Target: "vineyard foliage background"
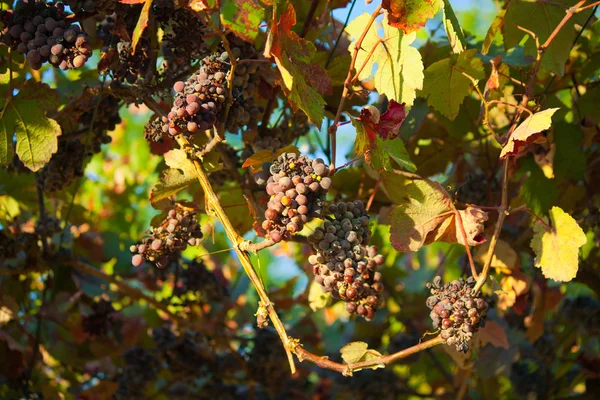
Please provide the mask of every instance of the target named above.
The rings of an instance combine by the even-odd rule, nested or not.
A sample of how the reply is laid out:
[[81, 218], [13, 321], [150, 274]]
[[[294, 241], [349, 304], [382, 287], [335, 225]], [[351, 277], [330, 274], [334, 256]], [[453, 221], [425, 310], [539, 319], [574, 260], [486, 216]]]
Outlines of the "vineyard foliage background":
[[1, 1], [0, 65], [0, 399], [451, 398], [594, 398], [600, 390], [600, 146], [600, 27], [597, 1], [556, 0], [475, 2], [439, 0], [135, 0]]

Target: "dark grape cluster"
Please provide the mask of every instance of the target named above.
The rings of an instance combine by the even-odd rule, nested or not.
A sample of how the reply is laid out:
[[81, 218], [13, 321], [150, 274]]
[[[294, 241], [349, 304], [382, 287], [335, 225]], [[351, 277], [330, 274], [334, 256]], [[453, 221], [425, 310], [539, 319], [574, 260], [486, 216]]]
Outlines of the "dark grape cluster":
[[457, 187], [457, 191], [456, 195], [458, 201], [464, 204], [484, 205], [490, 202], [489, 195], [498, 191], [500, 188], [498, 180], [494, 177], [488, 177], [482, 173], [479, 173], [474, 175], [469, 174], [466, 181]]
[[[209, 52], [209, 48], [203, 39], [211, 34], [209, 29], [205, 23], [188, 9], [181, 7], [176, 8], [173, 0], [159, 0], [154, 1], [152, 10], [157, 22], [159, 23], [164, 32], [161, 44], [162, 49], [165, 60], [170, 68], [180, 68], [183, 66], [189, 66], [192, 62], [203, 59]], [[195, 35], [190, 35], [191, 31]]]
[[118, 388], [114, 396], [117, 399], [129, 400], [134, 399], [142, 399], [146, 398], [144, 391], [146, 384], [154, 380], [160, 370], [160, 365], [159, 360], [151, 351], [141, 348], [133, 348], [124, 354], [125, 365], [123, 367], [121, 372], [117, 378]]
[[112, 306], [111, 302], [102, 299], [92, 305], [92, 313], [83, 317], [82, 322], [82, 328], [90, 337], [99, 337], [106, 336], [114, 326], [115, 321], [114, 317], [117, 311]]
[[81, 29], [79, 25], [68, 23], [65, 12], [63, 3], [50, 4], [45, 2], [28, 2], [19, 0], [14, 10], [7, 11], [3, 16], [5, 27], [1, 33], [3, 41], [14, 50], [25, 55], [32, 69], [40, 69], [43, 63], [48, 62], [54, 66], [64, 70], [82, 67], [92, 54], [88, 36]]
[[55, 217], [49, 216], [45, 216], [40, 218], [36, 221], [35, 230], [37, 234], [41, 237], [51, 238], [55, 234], [61, 232], [62, 230], [60, 223], [60, 219]]
[[257, 184], [266, 186], [267, 193], [271, 198], [267, 205], [265, 213], [265, 220], [262, 224], [263, 229], [268, 232], [270, 239], [277, 243], [288, 239], [294, 234], [302, 230], [305, 223], [315, 217], [321, 217], [323, 204], [327, 191], [330, 187], [332, 182], [329, 176], [329, 168], [321, 158], [312, 160], [306, 156], [299, 156], [294, 153], [283, 153], [271, 165], [263, 164], [263, 170], [257, 173], [254, 177]]
[[187, 330], [176, 336], [168, 327], [161, 327], [152, 329], [152, 338], [157, 347], [158, 353], [168, 364], [170, 369], [178, 371], [180, 373], [186, 373], [196, 377], [200, 370], [213, 364], [215, 360], [215, 356], [213, 350], [205, 336], [197, 332]]
[[107, 133], [114, 130], [121, 121], [119, 113], [120, 107], [118, 99], [111, 95], [99, 97], [101, 95], [96, 95], [91, 98], [82, 114], [79, 116], [78, 121], [80, 127], [85, 128], [89, 127], [93, 134], [91, 138], [86, 140], [86, 144], [88, 148], [88, 153], [92, 154], [100, 152], [102, 144], [107, 144], [111, 142], [111, 138]]
[[248, 361], [248, 370], [249, 376], [252, 380], [260, 383], [269, 390], [277, 392], [282, 386], [288, 384], [289, 380], [289, 372], [281, 366], [287, 365], [287, 357], [285, 351], [282, 346], [273, 346], [279, 339], [278, 334], [268, 329], [261, 329], [257, 331], [253, 341], [254, 347], [251, 352]]
[[[13, 259], [20, 261], [24, 261], [25, 266], [34, 266], [37, 264], [40, 254], [40, 248], [38, 244], [38, 235], [33, 233], [20, 231], [14, 234], [8, 229], [2, 229], [0, 232], [0, 262], [4, 263], [6, 261]], [[19, 262], [13, 265], [6, 263], [10, 266], [18, 266]]]
[[88, 152], [86, 147], [79, 138], [59, 142], [58, 151], [52, 157], [49, 163], [39, 172], [38, 180], [46, 192], [57, 192], [68, 186], [75, 180], [84, 175], [84, 162]]
[[376, 246], [368, 246], [371, 236], [369, 228], [369, 217], [362, 202], [358, 200], [352, 202], [342, 202], [330, 205], [327, 209], [331, 215], [307, 238], [316, 253], [309, 257], [315, 277], [315, 281], [320, 284], [336, 298], [343, 300], [346, 304], [346, 310], [350, 313], [356, 313], [364, 317], [368, 320], [372, 320], [380, 302], [380, 296], [383, 290], [382, 277], [376, 268], [384, 263], [384, 257], [379, 254]]
[[475, 285], [475, 278], [469, 277], [466, 281], [462, 278], [443, 285], [441, 283], [441, 277], [437, 276], [432, 283], [426, 284], [432, 295], [426, 301], [427, 307], [431, 309], [430, 315], [435, 329], [441, 329], [440, 336], [448, 345], [454, 345], [459, 352], [466, 353], [469, 349], [468, 344], [477, 330], [485, 324], [485, 318], [488, 305], [483, 299], [472, 294], [472, 290]]
[[203, 262], [193, 261], [188, 263], [180, 273], [179, 280], [174, 292], [180, 295], [189, 292], [200, 292], [203, 299], [212, 302], [217, 301], [221, 301], [228, 296], [227, 288], [221, 283], [214, 273], [208, 270]]
[[196, 212], [178, 205], [176, 205], [173, 209], [169, 210], [167, 216], [158, 227], [154, 227], [146, 232], [150, 235], [142, 239], [142, 244], [132, 245], [130, 251], [135, 254], [132, 258], [132, 264], [136, 267], [141, 266], [145, 260], [153, 262], [159, 267], [166, 267], [168, 263], [189, 245], [194, 246], [198, 245], [203, 236], [200, 225], [195, 216]]
[[113, 12], [117, 6], [117, 0], [68, 0], [68, 4], [71, 9], [74, 13], [79, 13], [83, 11], [90, 13], [96, 12], [109, 14]]
[[561, 304], [560, 315], [588, 334], [592, 335], [600, 333], [600, 301], [588, 296], [579, 296], [572, 298], [565, 298]]

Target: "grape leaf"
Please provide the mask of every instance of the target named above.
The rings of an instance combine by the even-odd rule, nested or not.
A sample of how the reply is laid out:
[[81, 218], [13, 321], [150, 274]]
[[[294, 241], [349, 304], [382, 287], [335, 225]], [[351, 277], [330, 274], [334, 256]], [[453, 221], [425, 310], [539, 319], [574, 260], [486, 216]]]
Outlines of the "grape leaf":
[[325, 102], [321, 94], [330, 94], [332, 90], [331, 82], [325, 69], [321, 66], [313, 63], [313, 59], [316, 54], [316, 48], [312, 43], [300, 37], [290, 29], [296, 24], [296, 15], [293, 6], [287, 2], [282, 6], [278, 6], [284, 10], [277, 17], [273, 18], [264, 52], [264, 56], [268, 58], [273, 57], [276, 63], [282, 79], [282, 87], [287, 96], [294, 110], [300, 109], [304, 111], [312, 124], [320, 127], [324, 114]]
[[482, 347], [489, 343], [493, 346], [500, 347], [505, 349], [509, 349], [509, 344], [507, 335], [505, 330], [502, 326], [497, 323], [493, 321], [488, 321], [483, 328], [480, 329], [478, 335], [478, 341]]
[[[415, 180], [406, 186], [407, 199], [393, 208], [390, 214], [390, 241], [395, 249], [401, 251], [416, 251], [424, 245], [439, 241], [450, 243], [456, 243], [465, 244], [450, 196], [439, 183], [425, 179]], [[484, 223], [488, 218], [487, 213], [477, 207], [468, 207], [467, 210], [459, 210], [467, 238], [467, 245], [472, 246], [486, 242], [483, 235]]]
[[9, 105], [8, 101], [3, 104], [3, 108], [0, 114], [0, 165], [8, 165], [12, 161], [14, 154], [13, 137], [16, 130], [15, 123], [17, 121], [13, 118], [8, 118], [7, 111]]
[[258, 151], [243, 162], [242, 168], [251, 167], [252, 172], [256, 172], [260, 170], [262, 166], [265, 162], [271, 162], [278, 158], [280, 154], [287, 153], [294, 153], [300, 156], [300, 152], [296, 146], [290, 145], [276, 151], [266, 150], [262, 150]]
[[[503, 311], [505, 311], [515, 305], [519, 296], [528, 292], [531, 281], [528, 275], [518, 270], [514, 271], [511, 271], [511, 275], [507, 275], [502, 278], [501, 283], [502, 292], [498, 294], [498, 308]], [[520, 316], [519, 312], [513, 308], [513, 311], [517, 312]]]
[[443, 20], [444, 26], [449, 42], [454, 53], [458, 54], [465, 50], [467, 46], [466, 40], [464, 34], [456, 16], [453, 10], [449, 0], [443, 0], [444, 5], [443, 10]]
[[325, 307], [329, 301], [331, 297], [331, 292], [324, 291], [321, 285], [314, 281], [313, 280], [310, 287], [308, 297], [309, 306], [313, 312]]
[[154, 204], [173, 195], [186, 187], [191, 183], [196, 180], [195, 168], [192, 162], [188, 158], [186, 153], [182, 150], [178, 149], [174, 149], [164, 154], [165, 162], [170, 168], [164, 171], [158, 182], [153, 187], [150, 194], [150, 201]]
[[475, 56], [477, 49], [471, 49], [434, 63], [427, 68], [424, 73], [424, 82], [421, 94], [428, 97], [428, 104], [440, 112], [450, 120], [454, 120], [464, 99], [468, 94], [472, 82], [463, 72], [476, 80], [484, 78], [484, 73], [482, 61]]
[[519, 197], [523, 200], [530, 210], [536, 214], [542, 214], [548, 211], [553, 204], [555, 204], [558, 198], [558, 190], [556, 180], [547, 178], [535, 162], [531, 156], [525, 160], [522, 166], [522, 170], [530, 173], [529, 177], [523, 183], [520, 188]]
[[[495, 249], [491, 263], [491, 267], [499, 268], [506, 272], [510, 273], [510, 270], [516, 265], [518, 256], [515, 250], [510, 245], [510, 244], [503, 240], [498, 240]], [[482, 265], [486, 263], [488, 259], [488, 255], [489, 243], [485, 243], [477, 249], [474, 255], [474, 260]]]
[[[391, 158], [395, 161], [403, 168], [412, 172], [416, 171], [416, 166], [412, 162], [403, 142], [402, 138], [398, 137], [392, 140], [386, 140], [382, 139], [380, 125], [370, 118], [370, 108], [364, 107], [361, 113], [361, 117], [352, 120], [352, 124], [356, 129], [355, 153], [359, 156], [364, 154], [366, 162], [370, 163], [375, 170], [379, 171], [383, 170], [392, 171], [394, 166], [391, 163]], [[391, 134], [390, 126], [398, 122], [391, 122], [391, 118], [385, 121], [382, 129], [385, 134]], [[382, 121], [379, 117], [378, 121]]]
[[[368, 344], [364, 342], [351, 342], [342, 347], [340, 351], [342, 358], [346, 364], [351, 364], [368, 361], [381, 357], [381, 354], [375, 350], [368, 349]], [[371, 369], [384, 368], [385, 366], [382, 362], [371, 367]], [[361, 369], [353, 369], [353, 371], [358, 371]]]
[[514, 155], [518, 153], [526, 147], [526, 143], [534, 142], [544, 136], [540, 132], [550, 128], [552, 121], [551, 117], [559, 108], [551, 108], [534, 114], [530, 116], [518, 126], [512, 134], [507, 144], [503, 148], [500, 154], [500, 158], [503, 159], [510, 155]]
[[483, 41], [481, 53], [485, 55], [488, 54], [489, 50], [493, 43], [495, 37], [502, 27], [503, 26], [506, 10], [501, 10], [496, 16], [492, 22]]
[[[517, 27], [519, 26], [529, 30], [538, 35], [540, 46], [548, 39], [565, 15], [565, 9], [575, 5], [577, 0], [555, 0], [552, 4], [542, 1], [534, 1], [514, 0], [510, 2], [504, 18], [506, 22], [502, 26], [505, 49], [509, 50], [519, 44], [525, 35], [529, 36], [525, 45], [525, 52], [534, 57], [537, 53], [537, 47], [533, 38]], [[542, 67], [555, 74], [562, 76], [564, 72], [565, 64], [568, 59], [577, 32], [576, 25], [583, 25], [592, 12], [591, 8], [572, 16], [560, 30], [546, 51], [541, 63]]]
[[382, 6], [386, 11], [389, 25], [393, 27], [402, 29], [406, 33], [410, 33], [416, 31], [425, 26], [426, 21], [435, 15], [439, 9], [440, 5], [439, 0], [382, 0]]
[[[362, 46], [357, 55], [356, 64], [357, 70], [364, 66], [359, 76], [359, 80], [365, 80], [371, 76], [374, 66], [378, 65], [374, 75], [374, 86], [378, 92], [400, 103], [404, 103], [408, 106], [412, 106], [416, 95], [416, 91], [422, 88], [423, 78], [423, 65], [421, 55], [418, 50], [410, 45], [416, 39], [416, 33], [405, 34], [400, 30], [389, 26], [384, 18], [383, 39], [377, 32], [377, 28], [373, 23], [362, 42]], [[355, 40], [361, 36], [370, 17], [366, 12], [348, 24], [346, 31]], [[349, 44], [349, 51], [353, 53], [355, 42]], [[371, 57], [367, 60], [370, 51], [375, 48]]]
[[229, 28], [233, 33], [247, 41], [252, 42], [257, 36], [260, 23], [263, 20], [264, 10], [255, 0], [224, 0], [221, 6], [221, 11], [220, 15], [223, 25]]
[[4, 162], [12, 152], [12, 137], [16, 132], [16, 153], [25, 166], [35, 172], [42, 168], [50, 159], [52, 154], [56, 153], [58, 146], [57, 138], [61, 132], [61, 128], [55, 120], [46, 117], [44, 111], [35, 100], [22, 100], [17, 97], [9, 100], [3, 115], [0, 130], [3, 137], [0, 149], [0, 159]]
[[152, 0], [146, 0], [139, 17], [132, 36], [132, 45], [133, 53], [135, 53], [136, 48], [139, 41], [144, 31], [148, 25], [149, 15], [150, 10], [153, 2]]
[[567, 282], [572, 280], [576, 276], [578, 269], [578, 257], [579, 248], [588, 241], [583, 231], [571, 216], [558, 207], [554, 207], [549, 211], [550, 223], [547, 217], [543, 217], [544, 223], [536, 221], [533, 228], [535, 233], [531, 243], [531, 247], [536, 255], [534, 262], [535, 266], [542, 269], [542, 272], [545, 277], [557, 281]]
[[391, 223], [390, 232], [390, 240], [394, 248], [400, 251], [415, 251], [422, 247], [428, 234], [432, 232], [441, 224], [453, 214], [451, 200], [439, 183], [424, 179], [414, 181], [406, 186], [406, 191], [409, 198], [406, 202], [395, 207], [390, 214]]

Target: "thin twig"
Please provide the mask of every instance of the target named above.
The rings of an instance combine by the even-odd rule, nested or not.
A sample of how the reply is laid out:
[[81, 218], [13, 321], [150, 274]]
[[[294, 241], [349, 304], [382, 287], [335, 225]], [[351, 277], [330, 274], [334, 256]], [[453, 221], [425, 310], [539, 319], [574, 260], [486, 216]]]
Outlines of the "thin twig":
[[305, 350], [299, 343], [292, 349], [302, 363], [305, 360], [310, 362], [320, 367], [335, 371], [347, 376], [352, 375], [352, 372], [358, 369], [362, 369], [380, 365], [386, 365], [394, 362], [435, 346], [443, 343], [443, 339], [437, 338], [424, 342], [400, 351], [392, 354], [375, 358], [371, 360], [352, 364], [344, 364], [329, 360], [328, 357], [321, 357]]
[[374, 22], [381, 12], [382, 6], [380, 5], [372, 14], [361, 35], [354, 44], [354, 48], [347, 76], [344, 85], [343, 91], [334, 120], [328, 131], [331, 136], [331, 167], [333, 171], [335, 170], [336, 152], [336, 135], [343, 108], [346, 100], [349, 96], [352, 85], [352, 79], [358, 54], [361, 48], [363, 41]]

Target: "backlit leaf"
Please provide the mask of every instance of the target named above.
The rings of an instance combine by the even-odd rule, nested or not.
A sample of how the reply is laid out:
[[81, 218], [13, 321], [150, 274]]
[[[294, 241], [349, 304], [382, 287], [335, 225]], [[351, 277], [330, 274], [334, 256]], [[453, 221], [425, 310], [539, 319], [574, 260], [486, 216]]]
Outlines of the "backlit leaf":
[[188, 158], [186, 153], [182, 150], [178, 149], [174, 149], [164, 154], [165, 162], [170, 168], [164, 171], [161, 177], [152, 189], [150, 196], [150, 202], [156, 203], [173, 195], [186, 187], [197, 179], [195, 173], [195, 168], [192, 162]]
[[[399, 29], [389, 26], [384, 18], [384, 33], [383, 38], [379, 36], [375, 23], [371, 26], [364, 39], [356, 60], [357, 71], [364, 66], [359, 76], [360, 81], [371, 77], [375, 63], [377, 67], [374, 76], [374, 85], [378, 92], [400, 103], [404, 103], [408, 106], [412, 106], [416, 95], [416, 90], [422, 89], [423, 75], [423, 66], [421, 55], [417, 49], [411, 46], [416, 37], [416, 33], [405, 34]], [[360, 37], [370, 17], [366, 12], [348, 24], [346, 32], [355, 40]], [[352, 54], [354, 48], [354, 40], [349, 46], [349, 50]], [[371, 57], [367, 59], [369, 54], [373, 48], [375, 49]]]
[[526, 145], [526, 143], [535, 141], [542, 135], [539, 133], [551, 127], [552, 121], [552, 116], [559, 108], [551, 108], [534, 114], [530, 116], [518, 126], [512, 134], [507, 144], [505, 145], [500, 154], [500, 158], [503, 159], [510, 155], [514, 155], [520, 152]]
[[258, 33], [260, 24], [263, 19], [264, 9], [255, 0], [226, 0], [222, 3], [220, 16], [223, 25], [229, 28], [238, 36], [248, 41], [253, 41], [256, 37]]
[[466, 40], [464, 34], [456, 16], [453, 10], [449, 0], [444, 0], [443, 15], [443, 21], [445, 30], [448, 37], [449, 42], [454, 53], [458, 54], [465, 50], [467, 46]]
[[389, 25], [401, 29], [406, 33], [410, 33], [418, 30], [423, 27], [429, 18], [433, 17], [440, 7], [440, 2], [437, 0], [382, 0], [382, 6], [386, 11]]
[[428, 104], [440, 112], [451, 120], [454, 120], [464, 99], [469, 93], [472, 82], [464, 73], [476, 80], [484, 78], [483, 64], [481, 60], [475, 56], [477, 50], [471, 49], [434, 63], [427, 68], [424, 73], [424, 79], [422, 95], [428, 97]]
[[534, 236], [531, 242], [531, 247], [534, 251], [536, 255], [534, 262], [535, 266], [542, 269], [542, 272], [546, 278], [558, 281], [567, 282], [571, 280], [576, 276], [578, 269], [578, 264], [579, 248], [588, 241], [583, 231], [571, 216], [558, 207], [553, 207], [549, 213], [549, 220], [544, 215], [543, 219], [544, 223], [536, 221], [534, 225]]

